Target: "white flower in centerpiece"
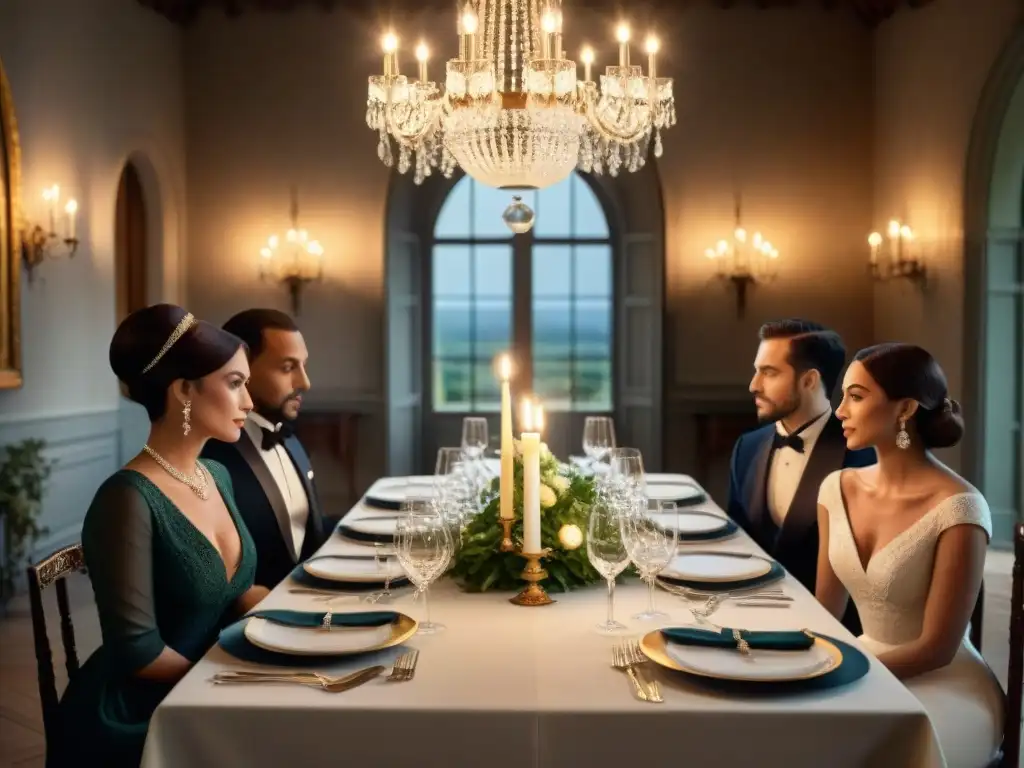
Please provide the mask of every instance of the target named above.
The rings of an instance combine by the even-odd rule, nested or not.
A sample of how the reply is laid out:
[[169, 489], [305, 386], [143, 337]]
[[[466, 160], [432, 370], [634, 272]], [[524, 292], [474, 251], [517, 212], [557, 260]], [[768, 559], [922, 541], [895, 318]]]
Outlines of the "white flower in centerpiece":
[[550, 451], [546, 442], [540, 442], [540, 456], [546, 459], [552, 456], [551, 451]]
[[583, 542], [583, 535], [581, 530], [576, 524], [566, 524], [561, 527], [558, 534], [559, 541], [565, 550], [576, 550]]
[[543, 509], [549, 509], [557, 503], [557, 496], [554, 490], [549, 486], [545, 484], [541, 484], [540, 489], [540, 504]]
[[550, 484], [559, 495], [563, 495], [568, 491], [570, 484], [568, 478], [556, 474], [551, 480]]

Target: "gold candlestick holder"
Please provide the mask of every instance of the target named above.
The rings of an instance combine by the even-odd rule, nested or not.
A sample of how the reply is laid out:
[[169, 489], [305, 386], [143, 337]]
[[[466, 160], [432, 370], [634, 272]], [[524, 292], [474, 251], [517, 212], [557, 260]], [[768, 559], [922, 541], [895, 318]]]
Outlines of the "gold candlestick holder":
[[509, 600], [514, 604], [524, 606], [541, 606], [551, 604], [555, 602], [540, 584], [548, 575], [540, 564], [540, 560], [548, 555], [551, 550], [546, 548], [539, 553], [527, 553], [520, 551], [521, 556], [527, 559], [527, 564], [522, 573], [522, 578], [529, 583], [521, 592]]
[[503, 537], [499, 549], [502, 552], [510, 552], [515, 550], [515, 546], [511, 536], [511, 529], [514, 522], [514, 518], [501, 518], [500, 522], [503, 528]]

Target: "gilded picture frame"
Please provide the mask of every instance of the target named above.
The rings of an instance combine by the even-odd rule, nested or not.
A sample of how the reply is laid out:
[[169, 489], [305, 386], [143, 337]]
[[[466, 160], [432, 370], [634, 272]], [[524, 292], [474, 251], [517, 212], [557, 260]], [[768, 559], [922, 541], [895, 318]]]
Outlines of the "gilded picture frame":
[[12, 95], [3, 65], [0, 59], [0, 389], [15, 389], [23, 385], [20, 315], [20, 272], [22, 241], [21, 236], [22, 218], [20, 194], [20, 145]]

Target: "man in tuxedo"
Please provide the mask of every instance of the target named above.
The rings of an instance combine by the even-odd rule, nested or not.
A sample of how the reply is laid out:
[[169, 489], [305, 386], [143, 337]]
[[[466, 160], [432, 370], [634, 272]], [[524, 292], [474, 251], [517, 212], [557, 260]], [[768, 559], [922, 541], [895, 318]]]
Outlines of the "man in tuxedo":
[[319, 505], [309, 457], [292, 431], [301, 407], [302, 395], [311, 388], [306, 369], [308, 354], [302, 335], [290, 315], [271, 309], [250, 309], [235, 315], [222, 327], [247, 343], [251, 372], [248, 387], [254, 406], [239, 440], [235, 444], [209, 440], [202, 456], [222, 463], [230, 472], [238, 509], [255, 543], [257, 551], [256, 584], [272, 588], [285, 578], [297, 564], [309, 558], [324, 542], [329, 532]]
[[[818, 551], [817, 500], [820, 484], [829, 473], [842, 468], [868, 466], [875, 462], [874, 449], [847, 451], [840, 421], [833, 414], [829, 401], [845, 365], [846, 350], [838, 334], [810, 321], [791, 319], [764, 324], [759, 331], [760, 342], [754, 364], [754, 374], [749, 386], [762, 426], [738, 438], [731, 459], [728, 514], [771, 556], [813, 593], [815, 588]], [[852, 600], [842, 623], [856, 634], [861, 629]]]

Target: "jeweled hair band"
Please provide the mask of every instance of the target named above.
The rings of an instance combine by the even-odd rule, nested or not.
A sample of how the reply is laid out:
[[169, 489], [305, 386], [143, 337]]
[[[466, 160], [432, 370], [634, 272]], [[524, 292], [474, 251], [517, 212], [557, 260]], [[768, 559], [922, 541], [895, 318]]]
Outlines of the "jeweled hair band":
[[154, 359], [140, 372], [144, 374], [153, 368], [181, 337], [190, 328], [196, 323], [194, 316], [190, 313], [187, 313], [178, 324]]

